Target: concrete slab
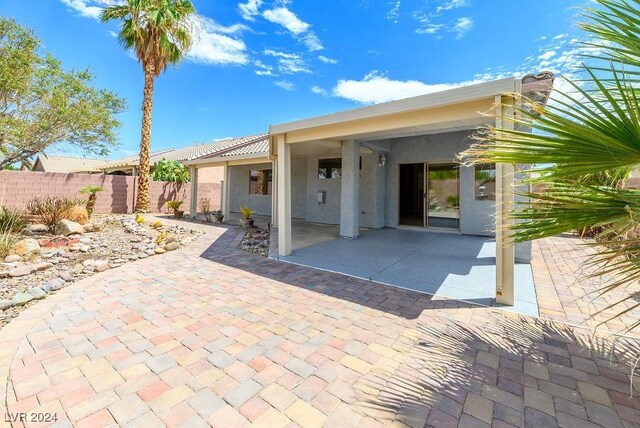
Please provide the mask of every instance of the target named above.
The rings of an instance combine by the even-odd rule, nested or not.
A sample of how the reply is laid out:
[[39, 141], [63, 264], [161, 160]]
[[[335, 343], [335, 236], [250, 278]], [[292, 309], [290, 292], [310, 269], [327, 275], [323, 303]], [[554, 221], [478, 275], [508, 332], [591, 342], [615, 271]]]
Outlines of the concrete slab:
[[[494, 300], [495, 280], [495, 239], [454, 234], [395, 229], [370, 230], [362, 231], [359, 240], [337, 239], [338, 227], [322, 225], [328, 233], [322, 237], [323, 229], [317, 225], [293, 224], [293, 234], [298, 241], [291, 256], [279, 257], [274, 254], [273, 258], [292, 263], [340, 273], [380, 283], [488, 306], [498, 306]], [[517, 264], [515, 269], [516, 285], [516, 301], [513, 307], [503, 308], [530, 315], [539, 315], [531, 267], [527, 264]]]

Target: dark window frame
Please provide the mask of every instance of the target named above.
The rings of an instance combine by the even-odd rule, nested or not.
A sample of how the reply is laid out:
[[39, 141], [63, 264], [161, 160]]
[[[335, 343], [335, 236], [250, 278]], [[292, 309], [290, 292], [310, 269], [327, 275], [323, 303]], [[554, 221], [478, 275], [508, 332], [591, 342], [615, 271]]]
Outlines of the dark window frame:
[[[272, 196], [273, 178], [273, 170], [268, 168], [264, 169], [250, 170], [249, 185], [249, 195], [266, 196]], [[260, 173], [264, 174], [266, 177], [262, 184], [262, 189], [258, 189], [256, 185], [256, 192], [253, 192], [254, 187], [252, 182], [257, 182], [259, 178]]]

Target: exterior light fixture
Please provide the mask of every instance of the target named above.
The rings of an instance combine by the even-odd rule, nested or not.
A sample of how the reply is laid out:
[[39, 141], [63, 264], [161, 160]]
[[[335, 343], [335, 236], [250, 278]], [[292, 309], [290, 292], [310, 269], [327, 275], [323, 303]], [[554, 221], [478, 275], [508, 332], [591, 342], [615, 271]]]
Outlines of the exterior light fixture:
[[384, 154], [379, 156], [379, 167], [384, 167], [386, 164], [386, 160], [387, 162], [386, 154], [385, 156]]

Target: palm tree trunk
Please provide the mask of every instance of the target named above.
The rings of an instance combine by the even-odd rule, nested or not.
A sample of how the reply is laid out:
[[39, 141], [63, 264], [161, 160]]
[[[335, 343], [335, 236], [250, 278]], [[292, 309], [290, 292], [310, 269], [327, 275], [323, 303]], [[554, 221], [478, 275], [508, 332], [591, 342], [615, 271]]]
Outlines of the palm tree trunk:
[[153, 61], [149, 61], [152, 62], [144, 67], [144, 87], [142, 109], [142, 120], [139, 162], [138, 191], [136, 201], [135, 212], [140, 212], [145, 213], [150, 212], [150, 196], [149, 192], [150, 170], [150, 156], [152, 115], [155, 72]]

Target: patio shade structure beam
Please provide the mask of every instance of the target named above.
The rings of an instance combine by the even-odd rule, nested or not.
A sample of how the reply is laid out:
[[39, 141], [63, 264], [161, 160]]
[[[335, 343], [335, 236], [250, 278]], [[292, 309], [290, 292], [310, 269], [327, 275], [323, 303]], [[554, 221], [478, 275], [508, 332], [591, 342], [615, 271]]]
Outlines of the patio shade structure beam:
[[[508, 235], [508, 229], [513, 223], [508, 211], [513, 207], [514, 197], [514, 184], [515, 168], [513, 164], [496, 164], [496, 299], [497, 303], [513, 306], [515, 301], [514, 284], [515, 247]], [[503, 117], [513, 116], [515, 112], [513, 96], [500, 95], [496, 97], [496, 129], [514, 129], [513, 121], [505, 121]]]
[[285, 134], [280, 134], [276, 136], [277, 150], [277, 179], [278, 183], [277, 190], [277, 201], [278, 213], [277, 217], [278, 231], [278, 252], [280, 256], [285, 256], [291, 254], [292, 249], [291, 226], [291, 146], [287, 144]]

